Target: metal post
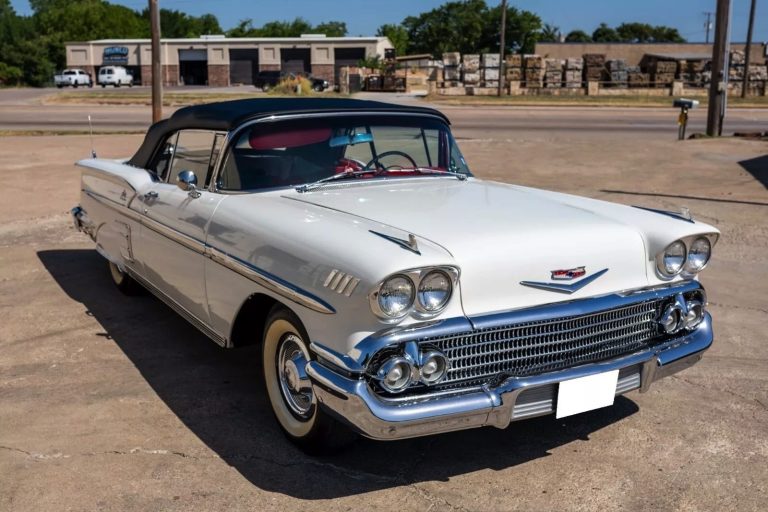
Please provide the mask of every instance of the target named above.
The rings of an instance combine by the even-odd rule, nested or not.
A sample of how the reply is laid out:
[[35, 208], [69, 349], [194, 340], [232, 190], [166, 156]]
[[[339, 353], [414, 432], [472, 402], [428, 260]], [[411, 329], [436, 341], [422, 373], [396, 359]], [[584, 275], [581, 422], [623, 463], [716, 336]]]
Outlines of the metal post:
[[711, 81], [710, 86], [706, 133], [710, 136], [714, 136], [721, 132], [720, 122], [722, 118], [721, 114], [723, 102], [723, 97], [727, 92], [725, 88], [725, 81], [728, 71], [725, 67], [726, 60], [725, 55], [729, 22], [730, 0], [717, 0], [715, 31], [711, 71]]
[[162, 117], [162, 73], [160, 53], [160, 20], [158, 4], [158, 0], [149, 0], [149, 4], [151, 31], [152, 74], [152, 115], [153, 123], [158, 122]]
[[749, 83], [749, 73], [750, 57], [752, 41], [755, 12], [756, 4], [756, 0], [751, 0], [751, 4], [749, 18], [747, 37], [745, 52], [744, 75], [741, 93], [741, 97], [745, 99]]
[[710, 31], [712, 27], [711, 20], [711, 15], [714, 13], [710, 12], [705, 12], [704, 14], [706, 15], [707, 19], [705, 26], [706, 32], [706, 42], [708, 45], [710, 38]]
[[505, 50], [506, 15], [507, 11], [507, 0], [502, 0], [501, 5], [501, 18], [500, 41], [500, 54], [499, 71], [498, 96], [502, 96], [504, 88], [505, 72], [504, 66]]

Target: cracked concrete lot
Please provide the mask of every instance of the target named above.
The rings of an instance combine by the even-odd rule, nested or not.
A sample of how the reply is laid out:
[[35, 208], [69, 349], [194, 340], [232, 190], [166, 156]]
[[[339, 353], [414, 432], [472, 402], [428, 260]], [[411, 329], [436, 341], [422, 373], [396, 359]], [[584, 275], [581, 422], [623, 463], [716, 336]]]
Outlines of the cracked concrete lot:
[[[518, 423], [503, 431], [489, 428], [392, 443], [362, 440], [336, 457], [308, 458], [281, 436], [262, 392], [253, 348], [223, 351], [153, 297], [126, 298], [112, 287], [103, 261], [86, 236], [73, 230], [67, 210], [78, 202], [79, 174], [71, 163], [89, 153], [87, 136], [0, 137], [0, 177], [4, 185], [0, 209], [0, 511], [80, 510], [422, 510], [765, 510], [768, 480], [768, 143], [733, 139], [674, 141], [674, 125], [668, 133], [554, 130], [506, 133], [502, 116], [524, 115], [514, 110], [477, 109], [447, 110], [471, 167], [480, 177], [575, 193], [623, 203], [672, 209], [687, 205], [695, 216], [718, 227], [724, 233], [701, 280], [708, 290], [717, 341], [697, 366], [654, 385], [648, 394], [628, 393], [611, 407], [557, 421], [552, 416]], [[134, 135], [97, 135], [96, 147], [103, 158], [130, 155], [142, 138]]]

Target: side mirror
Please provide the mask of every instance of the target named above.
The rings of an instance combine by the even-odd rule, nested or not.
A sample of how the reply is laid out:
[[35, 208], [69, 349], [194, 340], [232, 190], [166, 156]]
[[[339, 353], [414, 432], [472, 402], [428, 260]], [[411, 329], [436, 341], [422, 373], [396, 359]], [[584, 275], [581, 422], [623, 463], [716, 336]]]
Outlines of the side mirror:
[[180, 189], [189, 193], [191, 197], [198, 197], [201, 195], [197, 190], [197, 179], [195, 173], [191, 171], [187, 170], [182, 170], [177, 176], [177, 185]]

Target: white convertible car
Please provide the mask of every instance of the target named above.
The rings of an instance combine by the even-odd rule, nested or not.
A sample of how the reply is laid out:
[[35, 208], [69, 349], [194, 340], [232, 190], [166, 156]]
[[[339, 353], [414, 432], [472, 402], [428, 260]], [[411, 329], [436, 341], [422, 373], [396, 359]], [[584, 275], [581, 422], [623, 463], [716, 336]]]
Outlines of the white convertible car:
[[708, 262], [719, 231], [684, 214], [644, 209], [474, 178], [440, 111], [365, 101], [329, 99], [253, 99], [187, 107], [151, 127], [138, 152], [129, 160], [90, 159], [77, 162], [82, 169], [81, 205], [73, 209], [75, 226], [89, 235], [108, 262], [112, 279], [122, 292], [151, 291], [222, 347], [261, 345], [261, 368], [275, 417], [289, 438], [310, 452], [340, 445], [353, 431], [374, 439], [398, 439], [482, 426], [506, 427], [510, 422], [553, 413], [561, 417], [613, 404], [614, 396], [639, 389], [697, 362], [714, 339], [704, 290], [696, 278]]

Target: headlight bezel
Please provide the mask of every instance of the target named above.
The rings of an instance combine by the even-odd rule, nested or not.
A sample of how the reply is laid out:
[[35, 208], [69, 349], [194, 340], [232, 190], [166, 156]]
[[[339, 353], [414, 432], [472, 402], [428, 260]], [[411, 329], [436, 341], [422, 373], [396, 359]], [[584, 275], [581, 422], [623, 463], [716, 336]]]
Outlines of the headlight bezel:
[[[460, 273], [458, 268], [450, 266], [431, 266], [405, 270], [391, 274], [377, 283], [371, 290], [368, 296], [371, 310], [380, 320], [386, 323], [397, 323], [410, 316], [420, 319], [427, 319], [435, 317], [442, 313], [451, 303], [457, 289]], [[399, 275], [408, 278], [413, 285], [413, 299], [409, 307], [405, 309], [403, 314], [396, 316], [391, 316], [382, 310], [379, 303], [379, 294], [385, 283]], [[418, 295], [421, 281], [433, 272], [441, 272], [449, 278], [450, 290], [448, 297], [440, 308], [430, 312], [419, 304]]]
[[[683, 237], [672, 241], [665, 245], [663, 249], [657, 253], [654, 259], [655, 267], [655, 272], [658, 278], [664, 281], [670, 281], [676, 278], [691, 279], [695, 277], [708, 266], [711, 260], [714, 247], [719, 237], [717, 233], [704, 233]], [[688, 264], [692, 245], [698, 238], [703, 238], [707, 240], [709, 244], [709, 257], [704, 265], [700, 268], [695, 270], [690, 268]], [[677, 242], [682, 243], [685, 249], [685, 255], [680, 270], [673, 274], [667, 273], [664, 263], [664, 256], [669, 248]]]

